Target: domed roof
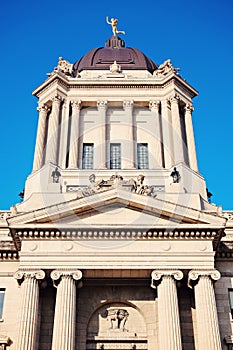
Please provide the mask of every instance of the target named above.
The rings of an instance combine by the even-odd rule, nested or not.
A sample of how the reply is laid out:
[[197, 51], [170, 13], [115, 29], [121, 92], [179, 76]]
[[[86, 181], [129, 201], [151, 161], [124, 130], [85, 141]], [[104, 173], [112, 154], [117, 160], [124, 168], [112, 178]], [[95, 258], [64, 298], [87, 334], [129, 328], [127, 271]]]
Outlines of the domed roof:
[[97, 48], [93, 49], [86, 54], [74, 64], [74, 73], [80, 72], [83, 70], [108, 70], [110, 66], [115, 61], [120, 65], [122, 70], [147, 70], [152, 73], [154, 71], [159, 67], [152, 60], [146, 56], [139, 50], [135, 48], [131, 48], [125, 47], [125, 43], [122, 39], [117, 36], [112, 36], [105, 42], [105, 47]]

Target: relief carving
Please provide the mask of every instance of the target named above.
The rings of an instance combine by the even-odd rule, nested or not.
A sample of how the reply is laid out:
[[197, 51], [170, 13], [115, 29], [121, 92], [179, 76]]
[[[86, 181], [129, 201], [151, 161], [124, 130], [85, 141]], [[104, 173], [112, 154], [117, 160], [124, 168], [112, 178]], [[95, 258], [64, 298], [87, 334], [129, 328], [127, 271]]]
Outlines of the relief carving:
[[113, 330], [117, 330], [128, 331], [125, 329], [125, 325], [129, 315], [128, 311], [124, 309], [114, 308], [113, 308], [106, 310], [101, 316], [108, 319], [106, 320], [110, 322], [110, 326], [109, 329]]

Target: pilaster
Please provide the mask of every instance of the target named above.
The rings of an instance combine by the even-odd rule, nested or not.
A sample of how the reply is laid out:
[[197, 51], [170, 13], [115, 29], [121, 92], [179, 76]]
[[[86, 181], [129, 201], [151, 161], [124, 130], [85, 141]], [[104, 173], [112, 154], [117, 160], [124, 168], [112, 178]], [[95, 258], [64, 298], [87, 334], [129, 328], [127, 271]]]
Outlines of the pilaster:
[[170, 113], [169, 106], [169, 101], [166, 99], [161, 101], [162, 121], [162, 125], [163, 145], [163, 150], [164, 156], [165, 168], [170, 168], [173, 164], [174, 163], [173, 156], [172, 135], [172, 127], [170, 118], [169, 113]]
[[123, 108], [125, 112], [125, 125], [128, 130], [127, 129], [127, 134], [128, 136], [126, 141], [125, 139], [125, 144], [122, 150], [122, 168], [125, 169], [135, 169], [135, 164], [136, 144], [136, 140], [134, 140], [134, 130], [135, 126], [133, 113], [134, 103], [132, 100], [126, 100], [128, 101], [123, 101]]
[[[98, 144], [96, 149], [98, 153], [98, 162], [95, 167], [95, 168], [100, 169], [106, 169], [107, 159], [107, 147], [106, 118], [107, 107], [108, 103], [104, 100], [99, 100], [101, 101], [97, 101], [97, 108], [99, 112], [100, 117], [99, 134], [99, 144]], [[95, 163], [96, 161], [96, 156], [95, 158]]]
[[219, 271], [215, 270], [191, 270], [188, 275], [189, 281], [188, 280], [189, 286], [194, 285], [195, 303], [196, 310], [197, 328], [197, 342], [199, 350], [221, 350], [221, 343], [218, 322], [216, 303], [213, 285], [213, 281], [217, 281], [220, 277]]
[[177, 293], [176, 281], [180, 280], [184, 277], [182, 271], [178, 270], [154, 270], [151, 275], [152, 281], [151, 287], [157, 288], [158, 296], [159, 338], [159, 349], [174, 350], [182, 350], [180, 324]]
[[152, 162], [150, 162], [150, 168], [152, 168], [163, 167], [164, 165], [162, 149], [162, 142], [161, 127], [160, 122], [161, 124], [159, 112], [160, 106], [160, 101], [150, 101], [149, 104], [149, 109], [150, 109], [154, 119], [154, 129], [152, 130], [153, 134], [153, 143], [152, 147], [151, 147], [153, 151], [152, 158]]

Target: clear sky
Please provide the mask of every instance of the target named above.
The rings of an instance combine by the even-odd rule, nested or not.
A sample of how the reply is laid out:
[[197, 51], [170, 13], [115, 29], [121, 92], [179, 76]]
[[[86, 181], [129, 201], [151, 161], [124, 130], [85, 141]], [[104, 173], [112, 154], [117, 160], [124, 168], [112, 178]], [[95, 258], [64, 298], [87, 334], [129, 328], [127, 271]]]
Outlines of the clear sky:
[[73, 63], [92, 48], [104, 46], [105, 40], [111, 36], [111, 30], [104, 20], [106, 16], [119, 18], [119, 28], [126, 31], [125, 41], [127, 46], [138, 48], [158, 64], [170, 58], [174, 66], [181, 68], [180, 75], [199, 91], [199, 95], [194, 100], [194, 111], [193, 116], [200, 173], [206, 178], [208, 189], [213, 193], [212, 202], [223, 206], [223, 209], [233, 209], [233, 82], [233, 0], [204, 0], [188, 1], [181, 0], [115, 1], [103, 0], [99, 1], [47, 0], [34, 1], [24, 0], [18, 1], [2, 1], [0, 17], [1, 48], [0, 63], [1, 76], [0, 95], [0, 147], [1, 151], [0, 174], [0, 210], [9, 209], [11, 205], [19, 202], [18, 193], [23, 189], [26, 178], [31, 173], [37, 124], [37, 100], [30, 93], [47, 78], [46, 73], [51, 72], [56, 65], [59, 56]]

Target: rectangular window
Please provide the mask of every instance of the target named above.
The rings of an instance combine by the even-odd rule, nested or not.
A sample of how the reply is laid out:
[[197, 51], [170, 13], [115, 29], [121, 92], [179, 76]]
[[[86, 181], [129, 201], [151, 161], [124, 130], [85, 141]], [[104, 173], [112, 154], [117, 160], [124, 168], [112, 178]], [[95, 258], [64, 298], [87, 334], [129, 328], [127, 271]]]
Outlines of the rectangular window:
[[121, 169], [121, 144], [116, 143], [112, 143], [111, 145], [110, 143], [110, 169]]
[[144, 143], [141, 143], [137, 144], [137, 155], [138, 165], [138, 169], [147, 169], [149, 168], [148, 153], [148, 144]]
[[233, 289], [229, 289], [228, 292], [229, 297], [229, 301], [231, 313], [232, 320], [233, 318]]
[[1, 288], [0, 289], [0, 320], [2, 319], [3, 311], [4, 298], [5, 294], [5, 289]]
[[82, 169], [93, 169], [94, 151], [94, 144], [89, 144], [85, 143], [87, 144], [83, 144], [83, 148], [82, 163]]

